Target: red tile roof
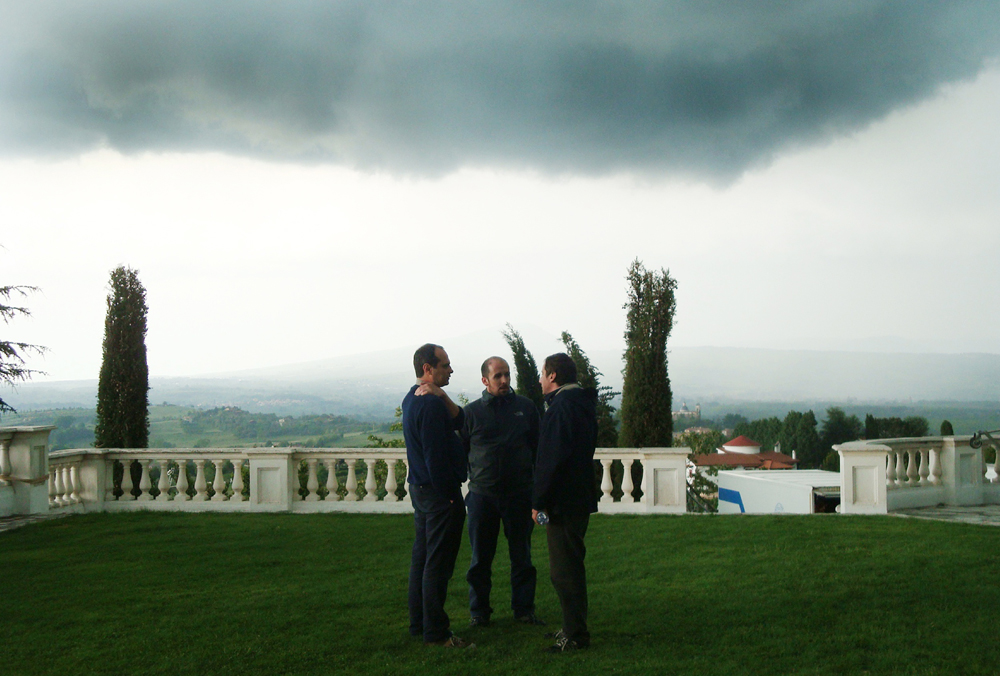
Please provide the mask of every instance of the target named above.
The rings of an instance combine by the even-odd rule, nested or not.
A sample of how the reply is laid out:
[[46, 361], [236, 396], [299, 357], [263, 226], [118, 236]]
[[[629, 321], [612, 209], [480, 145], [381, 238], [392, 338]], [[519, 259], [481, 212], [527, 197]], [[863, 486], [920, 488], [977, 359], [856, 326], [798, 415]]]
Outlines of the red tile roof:
[[699, 467], [709, 466], [741, 467], [771, 469], [792, 469], [799, 461], [781, 453], [770, 452], [758, 454], [747, 454], [735, 452], [722, 452], [697, 455], [693, 459], [694, 464]]
[[760, 447], [760, 443], [752, 440], [743, 435], [741, 435], [723, 444], [723, 446], [739, 446]]

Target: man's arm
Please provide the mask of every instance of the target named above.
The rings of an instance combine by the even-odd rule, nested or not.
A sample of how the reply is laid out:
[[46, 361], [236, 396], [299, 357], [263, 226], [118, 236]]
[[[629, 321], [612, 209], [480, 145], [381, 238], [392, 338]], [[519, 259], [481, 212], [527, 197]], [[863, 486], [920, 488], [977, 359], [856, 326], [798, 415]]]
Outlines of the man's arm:
[[553, 483], [557, 480], [558, 471], [571, 452], [572, 436], [571, 419], [558, 409], [550, 409], [542, 421], [539, 437], [538, 450], [535, 468], [532, 505], [534, 509], [541, 510], [547, 508]]
[[432, 486], [449, 499], [461, 498], [461, 487], [455, 477], [455, 471], [451, 464], [450, 452], [448, 447], [449, 435], [454, 434], [447, 411], [443, 404], [433, 399], [427, 402], [420, 433], [422, 445]]

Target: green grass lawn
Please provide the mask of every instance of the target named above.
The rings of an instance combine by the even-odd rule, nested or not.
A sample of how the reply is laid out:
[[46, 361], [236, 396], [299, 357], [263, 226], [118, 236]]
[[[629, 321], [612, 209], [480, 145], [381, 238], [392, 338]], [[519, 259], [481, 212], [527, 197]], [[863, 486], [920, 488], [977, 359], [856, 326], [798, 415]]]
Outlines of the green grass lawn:
[[538, 613], [550, 622], [548, 629], [515, 625], [510, 617], [507, 551], [502, 543], [494, 569], [494, 624], [487, 628], [467, 630], [467, 539], [463, 544], [447, 605], [456, 633], [479, 644], [475, 651], [450, 651], [423, 645], [407, 635], [406, 588], [413, 519], [396, 515], [248, 515], [133, 513], [67, 517], [0, 534], [0, 674], [23, 674], [420, 674], [873, 674], [998, 673], [995, 629], [1000, 618], [1000, 586], [994, 581], [1000, 554], [1000, 529], [883, 517], [594, 516], [587, 539], [592, 649], [575, 654], [547, 656], [542, 632], [559, 627], [558, 605], [548, 579], [548, 561], [542, 530], [535, 531]]

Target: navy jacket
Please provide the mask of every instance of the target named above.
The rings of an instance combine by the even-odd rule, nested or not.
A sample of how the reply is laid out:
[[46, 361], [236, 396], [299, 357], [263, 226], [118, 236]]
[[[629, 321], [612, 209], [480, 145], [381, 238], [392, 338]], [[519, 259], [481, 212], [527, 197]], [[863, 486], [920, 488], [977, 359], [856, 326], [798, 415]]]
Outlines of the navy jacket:
[[465, 452], [456, 431], [460, 428], [464, 420], [464, 414], [460, 412], [456, 418], [451, 418], [443, 401], [435, 395], [415, 396], [416, 384], [403, 399], [402, 406], [403, 430], [407, 453], [408, 471], [408, 483], [416, 485], [431, 485], [444, 496], [451, 500], [462, 499], [461, 487], [467, 477]]
[[596, 406], [597, 392], [592, 388], [582, 388], [574, 383], [565, 385], [546, 396], [547, 410], [542, 418], [534, 477], [533, 509], [547, 511], [551, 514], [589, 514], [597, 511], [597, 494], [594, 463], [597, 434]]
[[470, 491], [490, 497], [505, 497], [530, 491], [533, 483], [533, 471], [539, 434], [539, 418], [537, 409], [531, 400], [512, 392], [499, 398], [484, 390], [481, 398], [468, 404], [464, 409], [465, 421], [461, 431], [461, 437], [468, 456], [470, 483]]

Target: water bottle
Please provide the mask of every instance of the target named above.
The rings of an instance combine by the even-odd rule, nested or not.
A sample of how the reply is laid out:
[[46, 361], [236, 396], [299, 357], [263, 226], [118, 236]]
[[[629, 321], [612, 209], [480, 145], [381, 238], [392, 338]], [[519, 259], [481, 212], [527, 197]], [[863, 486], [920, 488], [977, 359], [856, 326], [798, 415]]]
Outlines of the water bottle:
[[544, 511], [539, 511], [536, 518], [539, 525], [546, 525], [550, 521], [548, 514]]

